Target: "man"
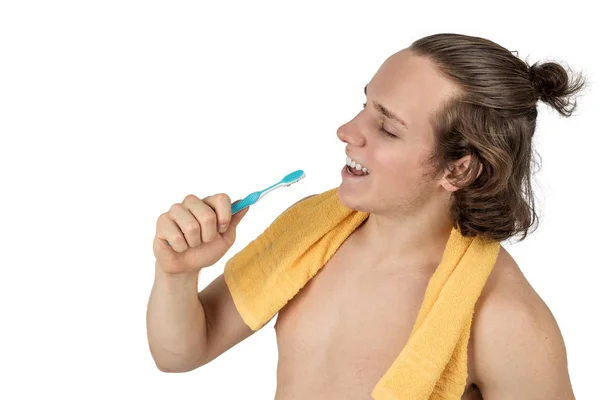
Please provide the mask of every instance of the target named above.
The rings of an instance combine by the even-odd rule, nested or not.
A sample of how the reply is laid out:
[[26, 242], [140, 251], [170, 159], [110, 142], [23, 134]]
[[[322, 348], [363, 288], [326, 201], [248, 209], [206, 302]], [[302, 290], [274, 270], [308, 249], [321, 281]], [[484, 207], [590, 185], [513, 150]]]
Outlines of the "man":
[[[369, 212], [369, 217], [356, 229], [312, 280], [280, 310], [275, 326], [279, 351], [277, 399], [366, 399], [407, 342], [430, 278], [439, 264], [452, 227], [458, 224], [465, 235], [481, 234], [500, 242], [522, 232], [523, 239], [536, 216], [529, 208], [531, 145], [537, 114], [536, 103], [540, 98], [566, 116], [574, 109], [568, 99], [582, 87], [583, 80], [571, 81], [563, 68], [553, 63], [529, 66], [499, 45], [481, 38], [446, 34], [426, 37], [388, 58], [365, 87], [366, 103], [360, 114], [339, 128], [337, 135], [345, 144], [349, 169], [343, 171], [338, 200], [350, 209]], [[468, 376], [462, 399], [573, 399], [564, 343], [553, 315], [525, 278], [503, 246], [475, 308], [468, 349]], [[217, 236], [224, 241], [221, 252], [233, 243], [237, 223], [243, 216], [226, 215], [231, 204], [227, 195], [215, 195], [202, 201], [192, 196], [161, 218], [155, 241], [157, 274], [148, 309], [150, 348], [159, 368], [164, 371], [188, 371], [207, 363], [253, 333], [238, 314], [222, 274], [194, 299], [198, 273], [167, 257], [163, 241], [184, 243], [176, 252], [182, 253], [210, 245], [207, 232], [216, 231], [216, 222], [229, 217], [231, 236]], [[194, 215], [202, 229], [183, 229]], [[213, 215], [211, 225], [198, 215]]]

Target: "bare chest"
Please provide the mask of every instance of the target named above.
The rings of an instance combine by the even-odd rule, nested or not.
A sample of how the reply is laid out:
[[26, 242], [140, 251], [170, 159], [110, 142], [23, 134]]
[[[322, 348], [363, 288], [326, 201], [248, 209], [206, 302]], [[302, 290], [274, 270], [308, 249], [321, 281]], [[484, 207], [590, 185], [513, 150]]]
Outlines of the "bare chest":
[[342, 247], [304, 288], [280, 310], [275, 327], [279, 354], [276, 399], [303, 398], [317, 399], [323, 398], [370, 399], [372, 390], [400, 353], [407, 342], [421, 305], [428, 282], [429, 276], [412, 272], [412, 268], [382, 269], [377, 266], [365, 265], [368, 261], [346, 251]]

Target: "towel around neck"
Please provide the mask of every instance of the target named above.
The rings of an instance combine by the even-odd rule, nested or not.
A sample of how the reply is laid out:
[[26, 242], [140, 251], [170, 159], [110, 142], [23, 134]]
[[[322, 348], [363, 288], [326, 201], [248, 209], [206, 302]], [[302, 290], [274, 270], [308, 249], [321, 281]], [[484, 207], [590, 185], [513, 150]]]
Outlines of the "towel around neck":
[[[407, 344], [370, 394], [376, 400], [461, 399], [467, 379], [467, 348], [475, 305], [495, 264], [500, 246], [499, 242], [486, 240], [480, 236], [465, 237], [455, 227], [450, 233], [441, 262], [430, 279], [418, 315]], [[265, 325], [329, 260], [341, 245], [370, 214], [347, 208], [340, 203], [336, 187], [297, 203], [274, 220], [263, 233], [232, 257], [225, 265], [224, 276], [236, 307], [246, 324], [255, 331]]]

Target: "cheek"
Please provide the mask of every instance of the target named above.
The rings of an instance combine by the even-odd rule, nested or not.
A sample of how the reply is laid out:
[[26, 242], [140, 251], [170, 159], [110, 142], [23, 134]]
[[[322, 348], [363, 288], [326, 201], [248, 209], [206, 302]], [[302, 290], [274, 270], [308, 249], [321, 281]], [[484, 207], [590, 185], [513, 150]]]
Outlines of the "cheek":
[[398, 182], [405, 182], [407, 183], [416, 179], [419, 177], [420, 167], [418, 159], [416, 155], [409, 152], [401, 154], [396, 153], [384, 159], [381, 164], [386, 176]]

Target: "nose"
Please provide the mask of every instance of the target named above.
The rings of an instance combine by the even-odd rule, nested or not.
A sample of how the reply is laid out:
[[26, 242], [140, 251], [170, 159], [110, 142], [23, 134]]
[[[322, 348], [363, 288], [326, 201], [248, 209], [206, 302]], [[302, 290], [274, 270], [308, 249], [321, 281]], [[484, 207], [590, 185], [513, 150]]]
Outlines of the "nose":
[[342, 142], [350, 144], [359, 147], [363, 146], [365, 141], [365, 136], [360, 129], [357, 124], [356, 119], [352, 120], [340, 126], [337, 130], [337, 136]]

